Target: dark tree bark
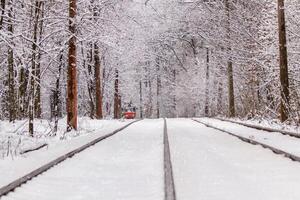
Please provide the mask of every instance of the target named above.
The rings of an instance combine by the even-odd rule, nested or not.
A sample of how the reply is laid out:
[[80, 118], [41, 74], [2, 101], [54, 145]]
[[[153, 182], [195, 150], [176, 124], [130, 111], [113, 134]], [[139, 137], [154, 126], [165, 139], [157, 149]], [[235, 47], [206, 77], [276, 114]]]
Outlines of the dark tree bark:
[[160, 71], [160, 67], [158, 59], [157, 58], [156, 69], [157, 67], [156, 71], [157, 69], [156, 76], [157, 76], [156, 78], [157, 80], [155, 81], [157, 81], [156, 85], [157, 85], [156, 92], [157, 100], [156, 105], [157, 113], [156, 111], [157, 116], [155, 117], [160, 118], [160, 103], [161, 87], [161, 82]]
[[[41, 52], [39, 46], [36, 50], [36, 55], [37, 53], [36, 60], [36, 71], [35, 69], [36, 87], [34, 104], [35, 115], [37, 118], [41, 118], [42, 111], [41, 106], [41, 62], [40, 64], [41, 56]], [[43, 32], [43, 20], [40, 20], [43, 18], [44, 14], [44, 2], [39, 0], [38, 0], [36, 4], [36, 19], [35, 24], [36, 24], [34, 32], [36, 41], [33, 41], [37, 44], [35, 45], [39, 44], [39, 41], [41, 41]], [[38, 40], [37, 38], [38, 34], [40, 39]]]
[[6, 0], [1, 0], [1, 10], [0, 25], [0, 31], [3, 27], [3, 23], [5, 11]]
[[209, 116], [209, 67], [210, 63], [208, 62], [210, 62], [209, 55], [209, 48], [207, 48], [206, 51], [206, 82], [205, 97], [205, 115], [206, 117]]
[[59, 60], [60, 64], [58, 69], [58, 73], [56, 79], [56, 87], [53, 96], [54, 96], [53, 100], [54, 114], [54, 123], [55, 123], [53, 132], [54, 132], [55, 135], [58, 129], [58, 120], [60, 116], [61, 118], [61, 99], [60, 101], [61, 96], [60, 87], [60, 83], [61, 73], [63, 65], [63, 53], [61, 53]]
[[115, 86], [114, 99], [114, 117], [115, 119], [119, 119], [121, 116], [121, 101], [119, 91], [119, 73], [117, 69], [115, 72], [115, 81], [114, 88]]
[[14, 58], [13, 49], [11, 48], [9, 48], [8, 53], [8, 78], [9, 96], [8, 100], [9, 108], [9, 121], [11, 122], [15, 121], [16, 117], [16, 106], [15, 81], [14, 64]]
[[149, 118], [152, 118], [153, 112], [153, 102], [152, 89], [152, 85], [151, 80], [148, 81], [149, 87], [149, 101], [148, 110], [148, 114]]
[[78, 113], [77, 106], [77, 71], [76, 67], [77, 63], [76, 54], [76, 13], [77, 9], [76, 0], [69, 0], [69, 31], [71, 35], [69, 42], [68, 64], [68, 71], [67, 102], [67, 131], [71, 131], [72, 129], [77, 130], [77, 111]]
[[[38, 0], [36, 0], [34, 12], [34, 20], [33, 35], [32, 54], [32, 58], [31, 62], [32, 62], [30, 79], [30, 83], [29, 104], [29, 133], [32, 137], [34, 133], [34, 123], [33, 121], [35, 117], [36, 116], [41, 117], [40, 98], [40, 94], [37, 93], [40, 92], [40, 87], [38, 92], [37, 90], [37, 85], [39, 85], [40, 81], [40, 72], [38, 60], [39, 55], [38, 54], [38, 35], [39, 21], [41, 13], [41, 11], [42, 1]], [[37, 95], [38, 97], [39, 99], [37, 99]]]
[[229, 105], [229, 117], [235, 117], [235, 108], [234, 89], [233, 70], [232, 54], [231, 56], [231, 52], [232, 53], [230, 41], [231, 39], [230, 17], [230, 0], [225, 0], [225, 7], [227, 15], [227, 35], [228, 45], [227, 49], [228, 57], [227, 69], [228, 81], [228, 87]]
[[90, 50], [89, 50], [87, 55], [88, 61], [87, 68], [88, 72], [87, 79], [88, 90], [89, 98], [90, 114], [90, 118], [93, 119], [94, 119], [95, 115], [95, 85], [96, 87], [95, 79], [91, 78], [96, 75], [94, 74], [95, 68], [95, 66], [93, 66], [94, 57], [94, 48], [92, 43], [90, 43]]
[[222, 78], [220, 77], [219, 76], [220, 80], [218, 82], [218, 86], [217, 101], [217, 112], [220, 114], [222, 111], [223, 105], [222, 107], [223, 99], [223, 87]]
[[282, 122], [286, 121], [288, 118], [289, 103], [290, 99], [288, 71], [288, 67], [287, 46], [286, 35], [285, 14], [285, 9], [284, 0], [278, 0], [278, 17], [279, 37], [279, 43], [280, 63], [280, 76], [281, 90], [280, 88], [281, 94], [280, 117]]
[[172, 104], [173, 112], [173, 116], [171, 117], [175, 117], [174, 118], [178, 116], [176, 116], [177, 110], [177, 106], [176, 91], [176, 69], [174, 69], [172, 70], [173, 76], [173, 82], [174, 86], [173, 91], [174, 92], [173, 96], [172, 100], [173, 98], [173, 106]]
[[33, 72], [32, 70], [30, 77], [30, 88], [29, 93], [30, 91], [29, 96], [29, 108], [28, 112], [29, 122], [29, 132], [30, 136], [34, 137], [34, 96], [35, 86], [35, 82], [33, 74]]
[[[16, 103], [15, 82], [14, 55], [13, 48], [9, 47], [8, 52], [8, 99], [9, 121], [11, 122], [15, 121], [16, 117]], [[11, 0], [9, 1], [10, 7], [8, 14], [9, 18], [8, 31], [12, 41], [13, 33], [13, 24], [11, 20], [12, 16], [13, 17], [12, 13], [13, 13], [12, 1]]]
[[140, 93], [139, 91], [140, 95], [139, 93], [140, 97], [140, 117], [142, 120], [143, 116], [143, 100], [142, 85], [142, 81], [140, 81], [139, 84], [139, 89]]
[[102, 119], [103, 117], [103, 113], [102, 109], [103, 105], [102, 96], [102, 86], [101, 81], [102, 83], [101, 74], [101, 66], [99, 48], [97, 44], [95, 44], [94, 49], [95, 70], [95, 92], [96, 98], [95, 96], [96, 104], [96, 118], [98, 119]]
[[27, 88], [29, 76], [29, 70], [22, 67], [21, 68], [19, 72], [19, 89], [18, 94], [19, 92], [18, 99], [18, 117], [19, 119], [23, 119], [27, 114], [28, 103], [28, 99], [26, 98]]
[[235, 117], [235, 107], [234, 90], [233, 73], [233, 65], [231, 61], [228, 64], [228, 70], [227, 68], [228, 72], [227, 70], [228, 76], [228, 82], [229, 98], [229, 117]]

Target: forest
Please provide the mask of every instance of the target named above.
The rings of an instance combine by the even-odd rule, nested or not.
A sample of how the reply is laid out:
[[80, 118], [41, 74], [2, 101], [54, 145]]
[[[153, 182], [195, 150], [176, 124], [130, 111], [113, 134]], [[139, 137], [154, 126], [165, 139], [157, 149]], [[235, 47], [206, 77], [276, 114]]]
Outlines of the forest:
[[55, 124], [54, 131], [57, 127], [58, 120], [67, 116], [68, 130], [77, 129], [77, 117], [89, 117], [93, 119], [117, 119], [122, 117], [122, 110], [130, 105], [136, 109], [138, 118], [182, 117], [221, 116], [233, 118], [280, 120], [281, 122], [300, 125], [300, 24], [300, 1], [293, 0], [142, 0], [1, 0], [0, 21], [0, 78], [0, 120], [27, 120], [29, 134], [34, 135], [34, 123], [36, 119], [46, 119]]

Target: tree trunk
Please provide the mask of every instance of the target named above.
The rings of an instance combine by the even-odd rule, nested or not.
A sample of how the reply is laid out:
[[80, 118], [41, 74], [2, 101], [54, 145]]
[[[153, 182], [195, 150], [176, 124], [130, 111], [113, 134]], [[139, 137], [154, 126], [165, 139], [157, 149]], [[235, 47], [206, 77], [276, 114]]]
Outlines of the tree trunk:
[[235, 117], [235, 105], [234, 92], [233, 75], [233, 71], [232, 62], [230, 62], [232, 61], [228, 62], [228, 67], [227, 71], [228, 75], [228, 82], [229, 98], [229, 117]]
[[[36, 68], [35, 73], [36, 85], [35, 98], [34, 107], [35, 111], [35, 115], [37, 118], [41, 118], [42, 111], [41, 106], [41, 62], [40, 64], [41, 57], [41, 53], [40, 48], [37, 48], [36, 51], [37, 56], [36, 59]], [[42, 17], [43, 19], [44, 13], [44, 2], [39, 0], [38, 0], [36, 6], [39, 6], [37, 7], [36, 8], [36, 17], [34, 34], [35, 34], [34, 38], [37, 40], [33, 42], [37, 43], [35, 44], [39, 44], [39, 40], [40, 42], [42, 38], [43, 26], [43, 20], [40, 22], [39, 22]], [[40, 38], [38, 41], [37, 37], [38, 33]], [[39, 31], [38, 28], [38, 24], [39, 26]]]
[[290, 100], [289, 93], [289, 87], [288, 68], [287, 47], [286, 35], [285, 14], [285, 9], [284, 0], [278, 0], [278, 17], [279, 37], [279, 43], [280, 63], [280, 77], [281, 89], [280, 87], [281, 93], [281, 100], [280, 113], [280, 117], [282, 122], [286, 121], [288, 119], [289, 101]]
[[61, 73], [63, 65], [63, 53], [61, 53], [59, 60], [60, 63], [57, 76], [56, 79], [56, 87], [54, 93], [54, 98], [53, 102], [54, 106], [54, 123], [55, 123], [53, 132], [56, 134], [58, 129], [58, 121], [61, 114], [61, 103], [60, 98], [61, 94], [60, 89], [60, 83]]
[[[15, 87], [15, 83], [14, 56], [13, 49], [10, 47], [9, 46], [8, 53], [8, 91], [9, 89], [8, 93], [9, 121], [11, 122], [15, 121], [16, 117], [16, 106]], [[9, 20], [8, 31], [12, 41], [12, 46], [13, 44], [13, 24], [11, 20], [12, 16], [13, 17], [12, 13], [13, 11], [12, 3], [10, 0], [9, 5], [10, 3], [10, 8], [8, 12]]]
[[222, 112], [223, 105], [222, 107], [223, 101], [223, 85], [221, 76], [219, 76], [218, 85], [218, 90], [217, 95], [218, 93], [217, 100], [217, 113], [219, 114], [223, 113]]
[[103, 117], [102, 106], [103, 101], [102, 100], [102, 93], [101, 88], [102, 90], [101, 77], [101, 65], [99, 53], [99, 48], [97, 44], [95, 44], [94, 51], [95, 69], [95, 92], [96, 98], [95, 96], [96, 104], [96, 118], [98, 119], [102, 119]]
[[[40, 94], [37, 94], [37, 92], [36, 81], [38, 84], [38, 77], [40, 77], [40, 68], [39, 70], [37, 66], [39, 66], [38, 59], [36, 58], [40, 57], [37, 55], [38, 47], [37, 42], [38, 44], [38, 27], [39, 21], [42, 2], [40, 0], [36, 0], [35, 6], [34, 19], [33, 39], [32, 50], [32, 60], [30, 84], [29, 103], [29, 133], [32, 137], [34, 133], [34, 125], [33, 121], [36, 114], [40, 117], [41, 113], [40, 104]], [[35, 98], [38, 97], [35, 95], [39, 95], [39, 99]]]
[[3, 11], [1, 11], [0, 26], [0, 31], [3, 27], [3, 21], [5, 12], [5, 8], [6, 0], [1, 0], [1, 10]]
[[149, 101], [148, 110], [149, 118], [152, 118], [153, 110], [153, 102], [152, 89], [152, 85], [151, 80], [148, 81], [149, 87]]
[[76, 0], [69, 0], [69, 31], [71, 35], [69, 42], [68, 64], [68, 83], [67, 90], [67, 131], [71, 131], [72, 129], [77, 130], [77, 71], [76, 66], [77, 62], [76, 57], [76, 12], [77, 8], [76, 4]]
[[208, 117], [209, 115], [209, 64], [210, 66], [209, 61], [210, 63], [209, 56], [209, 48], [207, 48], [206, 51], [207, 51], [206, 54], [206, 66], [207, 64], [206, 69], [206, 82], [205, 97], [205, 116]]
[[176, 69], [174, 69], [172, 73], [173, 73], [173, 82], [174, 86], [173, 91], [174, 92], [173, 97], [173, 106], [172, 104], [173, 112], [173, 116], [171, 117], [176, 118], [177, 116], [177, 106], [176, 91]]
[[232, 53], [231, 46], [231, 37], [230, 18], [230, 5], [229, 0], [225, 0], [225, 7], [227, 15], [227, 35], [228, 45], [227, 49], [228, 59], [227, 68], [228, 82], [228, 86], [229, 104], [229, 117], [235, 117], [235, 107], [234, 90], [233, 71], [232, 55], [230, 54]]
[[121, 111], [120, 113], [121, 105], [120, 106], [121, 102], [119, 91], [119, 73], [117, 69], [115, 72], [115, 81], [114, 88], [115, 86], [114, 99], [114, 117], [115, 119], [119, 119], [121, 116]]
[[95, 88], [96, 84], [94, 79], [91, 77], [95, 76], [93, 69], [95, 70], [95, 65], [94, 68], [92, 64], [93, 62], [93, 57], [95, 57], [94, 52], [94, 47], [92, 43], [90, 45], [90, 49], [87, 55], [88, 61], [87, 67], [88, 73], [87, 78], [88, 92], [89, 96], [90, 116], [91, 119], [94, 119], [95, 115]]
[[19, 83], [18, 100], [18, 117], [19, 119], [23, 119], [26, 115], [27, 114], [27, 110], [28, 104], [26, 96], [27, 90], [28, 81], [29, 75], [29, 71], [23, 67], [22, 66], [19, 72]]
[[156, 78], [158, 79], [156, 80], [157, 82], [156, 94], [157, 98], [156, 106], [157, 110], [156, 115], [157, 113], [157, 118], [160, 118], [160, 102], [161, 84], [160, 71], [160, 67], [158, 61], [157, 62], [157, 76]]
[[143, 116], [143, 100], [142, 85], [142, 81], [139, 82], [140, 97], [140, 117], [142, 120]]

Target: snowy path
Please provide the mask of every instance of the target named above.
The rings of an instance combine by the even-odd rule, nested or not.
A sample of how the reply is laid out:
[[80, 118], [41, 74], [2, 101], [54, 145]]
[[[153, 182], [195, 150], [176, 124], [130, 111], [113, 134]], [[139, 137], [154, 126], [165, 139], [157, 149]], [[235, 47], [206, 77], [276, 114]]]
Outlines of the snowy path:
[[245, 137], [250, 139], [273, 147], [284, 151], [292, 154], [296, 156], [300, 157], [300, 139], [286, 135], [282, 135], [282, 134], [276, 132], [272, 132], [272, 133], [255, 129], [236, 124], [229, 122], [222, 121], [217, 119], [203, 118], [201, 118], [196, 120], [207, 123], [221, 129], [228, 131], [237, 135]]
[[236, 200], [240, 199], [247, 200], [292, 200], [299, 199], [300, 195], [299, 185], [300, 187], [300, 165], [298, 163], [277, 155], [266, 149], [245, 143], [227, 134], [207, 127], [187, 119], [169, 119], [168, 124], [169, 138], [177, 198], [179, 200]]
[[163, 184], [163, 120], [144, 120], [133, 125], [119, 133], [107, 139], [53, 168], [41, 175], [19, 188], [14, 192], [2, 197], [1, 200], [72, 200], [80, 199], [97, 200], [101, 199], [110, 200], [158, 200], [162, 200], [164, 195]]

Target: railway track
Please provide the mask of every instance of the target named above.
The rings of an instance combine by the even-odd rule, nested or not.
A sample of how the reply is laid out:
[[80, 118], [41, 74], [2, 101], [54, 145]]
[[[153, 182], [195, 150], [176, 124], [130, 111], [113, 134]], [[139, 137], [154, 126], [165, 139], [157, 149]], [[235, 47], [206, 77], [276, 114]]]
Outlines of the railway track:
[[109, 134], [100, 137], [76, 149], [65, 154], [46, 164], [34, 170], [20, 178], [1, 188], [0, 189], [0, 198], [8, 194], [29, 181], [45, 172], [59, 164], [66, 160], [96, 144], [112, 136], [125, 129], [131, 125], [141, 120], [136, 120], [116, 130]]
[[231, 120], [219, 118], [212, 118], [215, 119], [219, 120], [221, 121], [233, 123], [255, 129], [269, 132], [277, 132], [283, 135], [286, 135], [297, 138], [300, 138], [300, 133], [296, 134], [298, 133], [282, 130], [270, 128], [265, 127], [257, 125], [253, 125], [241, 122], [238, 122]]
[[[191, 119], [194, 121], [201, 124], [206, 126], [207, 127], [223, 132], [239, 139], [243, 141], [244, 142], [254, 145], [258, 145], [262, 146], [262, 147], [270, 150], [276, 154], [279, 154], [292, 160], [298, 162], [300, 162], [300, 156], [294, 154], [284, 150], [272, 146], [256, 140], [236, 134], [230, 131], [222, 129], [208, 123], [203, 122], [195, 119]], [[252, 128], [252, 127], [247, 126], [247, 127]], [[233, 123], [232, 121], [231, 123]], [[260, 130], [262, 130], [261, 128]]]
[[170, 148], [168, 136], [167, 120], [164, 117], [164, 172], [165, 198], [163, 199], [168, 200], [176, 200], [176, 195], [174, 179], [170, 152]]
[[[38, 199], [46, 195], [44, 191], [51, 192], [54, 188], [58, 188], [52, 186], [53, 174], [57, 175], [58, 171], [67, 172], [67, 170], [71, 170], [69, 163], [73, 163], [72, 166], [79, 165], [80, 160], [78, 157], [84, 157], [88, 154], [94, 157], [97, 153], [91, 148], [92, 153], [90, 152], [83, 151], [96, 144], [126, 129], [128, 139], [132, 140], [133, 144], [135, 142], [128, 133], [134, 130], [136, 133], [139, 128], [125, 129], [137, 121], [135, 121], [111, 133], [96, 139], [83, 146], [68, 153], [31, 172], [0, 189], [0, 198], [5, 197], [4, 199], [14, 199], [15, 195], [18, 198], [25, 195], [25, 198], [32, 198], [31, 188], [36, 188], [42, 194]], [[158, 149], [157, 147], [153, 146], [159, 152], [163, 152], [160, 163], [163, 163], [162, 172], [164, 180], [160, 179], [163, 183], [164, 189], [164, 196], [160, 196], [165, 200], [176, 200], [176, 196], [171, 157], [168, 134], [167, 121], [165, 118], [162, 124], [162, 119], [160, 122], [163, 128], [160, 128], [159, 133], [155, 133], [160, 140], [157, 144], [161, 143], [161, 139], [163, 139], [163, 148]], [[153, 162], [152, 159], [149, 159], [137, 156], [138, 161], [142, 161], [139, 159], [146, 159], [149, 164]], [[111, 143], [117, 142], [122, 144], [122, 139], [118, 138], [117, 140], [115, 137]], [[54, 184], [55, 185], [59, 185], [63, 184], [65, 179], [63, 178]], [[112, 158], [116, 155], [121, 155], [118, 152], [114, 153], [107, 153], [109, 154], [113, 154]], [[76, 159], [74, 158], [65, 163], [64, 161], [75, 156], [76, 154]], [[98, 159], [105, 159], [105, 157], [110, 157], [110, 155], [105, 155]], [[118, 137], [126, 138], [122, 134], [118, 134]], [[68, 193], [69, 189], [67, 187], [66, 190], [63, 194]], [[126, 150], [123, 145], [119, 151], [123, 151], [122, 149]], [[138, 154], [144, 155], [145, 152], [142, 151]], [[106, 173], [101, 169], [100, 174]], [[136, 135], [140, 141], [141, 136]], [[99, 146], [93, 148], [101, 148], [101, 144]], [[157, 171], [158, 166], [153, 169]], [[85, 160], [85, 162], [89, 162], [91, 160]], [[64, 198], [63, 195], [58, 198]], [[150, 149], [150, 153], [154, 151]], [[38, 189], [42, 186], [42, 190]], [[151, 137], [152, 133], [148, 135]], [[144, 138], [146, 142], [148, 140]], [[92, 182], [87, 184], [93, 184]], [[120, 194], [124, 194], [121, 191]], [[49, 199], [53, 199], [51, 196]], [[91, 163], [93, 163], [93, 159]]]
[[[130, 127], [129, 126], [137, 121], [131, 123], [107, 135], [97, 139], [71, 152], [42, 167], [29, 174], [0, 189], [0, 200], [21, 200], [25, 199], [38, 200], [47, 200], [62, 199], [66, 200], [77, 199], [88, 199], [92, 200], [105, 199], [162, 199], [166, 200], [187, 199], [196, 199], [204, 195], [202, 199], [215, 199], [217, 192], [220, 198], [224, 195], [224, 186], [228, 195], [240, 185], [233, 175], [237, 172], [241, 184], [245, 181], [253, 187], [259, 196], [261, 187], [248, 178], [249, 170], [258, 178], [264, 176], [265, 170], [273, 166], [282, 169], [276, 163], [281, 162], [290, 169], [298, 170], [298, 165], [292, 165], [289, 161], [282, 158], [278, 158], [260, 148], [252, 148], [226, 135], [228, 134], [251, 144], [258, 145], [271, 150], [277, 154], [281, 154], [295, 161], [300, 162], [300, 157], [291, 153], [264, 143], [214, 126], [207, 121], [207, 123], [197, 120], [193, 122], [189, 119], [182, 120], [178, 119], [159, 119], [155, 120], [145, 120]], [[283, 169], [277, 180], [281, 181], [286, 174]], [[268, 181], [267, 191], [277, 185]], [[221, 178], [226, 184], [215, 184]], [[299, 140], [278, 134], [276, 135], [298, 141]], [[270, 178], [277, 174], [278, 170], [273, 173], [269, 174]], [[248, 157], [240, 153], [240, 149], [244, 150]], [[255, 157], [258, 153], [263, 154], [263, 158]], [[243, 194], [248, 194], [248, 188], [245, 189]], [[206, 127], [197, 125], [196, 122], [205, 125]], [[104, 140], [114, 135], [110, 140]], [[123, 130], [122, 134], [115, 134]], [[248, 169], [250, 165], [255, 169]], [[260, 162], [262, 158], [266, 163]], [[103, 140], [99, 145], [94, 145]], [[290, 181], [290, 176], [285, 179]], [[220, 135], [220, 131], [226, 133]], [[262, 181], [270, 179], [262, 178]], [[76, 154], [75, 158], [69, 159]], [[168, 129], [172, 134], [168, 134]]]

